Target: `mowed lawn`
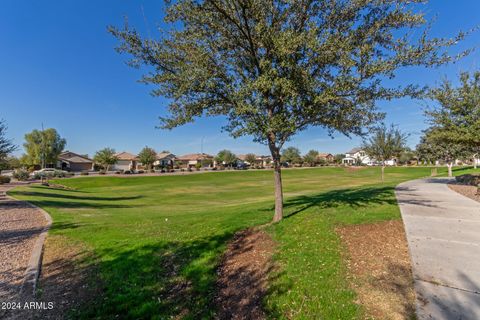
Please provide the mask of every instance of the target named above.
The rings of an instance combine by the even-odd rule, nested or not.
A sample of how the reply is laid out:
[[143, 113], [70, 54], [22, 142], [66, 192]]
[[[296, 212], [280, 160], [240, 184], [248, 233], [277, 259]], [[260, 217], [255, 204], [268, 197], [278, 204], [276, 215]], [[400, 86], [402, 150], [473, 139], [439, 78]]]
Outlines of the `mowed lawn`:
[[[73, 189], [61, 190], [38, 186], [16, 188], [10, 192], [12, 196], [30, 201], [48, 211], [55, 222], [49, 234], [62, 236], [68, 249], [68, 243], [82, 243], [95, 255], [89, 263], [95, 263], [101, 285], [101, 296], [76, 312], [75, 317], [92, 318], [152, 318], [163, 319], [174, 317], [190, 319], [211, 318], [216, 311], [212, 303], [215, 292], [216, 267], [228, 241], [237, 230], [269, 222], [273, 214], [273, 175], [271, 171], [242, 171], [154, 177], [91, 177], [59, 180], [55, 182]], [[274, 256], [278, 266], [271, 276], [271, 288], [265, 300], [266, 310], [272, 318], [299, 318], [350, 319], [362, 316], [362, 310], [354, 303], [355, 297], [345, 280], [345, 271], [341, 256], [342, 248], [334, 229], [337, 225], [366, 223], [400, 218], [394, 195], [394, 186], [400, 182], [430, 175], [430, 168], [398, 168], [386, 168], [386, 183], [380, 183], [380, 168], [353, 170], [338, 168], [323, 168], [283, 170], [286, 218], [280, 223], [266, 228], [278, 245]]]

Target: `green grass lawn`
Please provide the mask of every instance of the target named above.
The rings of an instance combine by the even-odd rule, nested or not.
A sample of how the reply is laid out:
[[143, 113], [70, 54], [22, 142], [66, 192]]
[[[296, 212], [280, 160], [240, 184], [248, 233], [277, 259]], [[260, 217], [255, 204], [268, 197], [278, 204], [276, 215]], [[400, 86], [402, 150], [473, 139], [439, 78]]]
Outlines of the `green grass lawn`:
[[[215, 280], [215, 269], [228, 241], [237, 230], [269, 222], [273, 214], [273, 176], [271, 171], [243, 171], [174, 176], [148, 177], [96, 177], [67, 179], [56, 181], [74, 190], [57, 190], [39, 186], [20, 187], [9, 192], [12, 196], [29, 201], [47, 210], [55, 221], [50, 233], [73, 242], [80, 242], [91, 249], [103, 284], [101, 297], [95, 298], [96, 303], [86, 306], [74, 317], [93, 318], [114, 318], [116, 314], [128, 318], [152, 318], [163, 319], [178, 316], [189, 319], [210, 318], [215, 311], [212, 305]], [[351, 171], [340, 168], [321, 168], [283, 171], [286, 218], [280, 223], [270, 226], [267, 230], [278, 244], [278, 252], [274, 255], [279, 267], [272, 276], [272, 285], [265, 302], [266, 309], [272, 318], [324, 319], [351, 319], [361, 315], [362, 310], [353, 303], [355, 297], [345, 280], [339, 240], [334, 231], [336, 225], [365, 223], [400, 218], [393, 191], [398, 182], [430, 175], [430, 168], [398, 168], [387, 168], [385, 184], [380, 183], [380, 168], [373, 168]]]

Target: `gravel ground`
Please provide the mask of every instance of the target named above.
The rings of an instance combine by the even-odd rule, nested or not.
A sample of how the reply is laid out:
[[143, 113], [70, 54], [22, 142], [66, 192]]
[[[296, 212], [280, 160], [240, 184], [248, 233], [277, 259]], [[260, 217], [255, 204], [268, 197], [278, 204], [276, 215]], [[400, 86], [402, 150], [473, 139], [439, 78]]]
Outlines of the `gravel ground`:
[[465, 196], [477, 201], [480, 202], [480, 193], [478, 193], [478, 188], [474, 186], [451, 183], [447, 185], [450, 189]]
[[47, 222], [44, 217], [43, 213], [27, 205], [25, 202], [12, 200], [5, 197], [5, 192], [15, 186], [9, 185], [0, 185], [0, 301], [14, 301], [16, 294], [18, 294], [20, 287], [35, 241]]

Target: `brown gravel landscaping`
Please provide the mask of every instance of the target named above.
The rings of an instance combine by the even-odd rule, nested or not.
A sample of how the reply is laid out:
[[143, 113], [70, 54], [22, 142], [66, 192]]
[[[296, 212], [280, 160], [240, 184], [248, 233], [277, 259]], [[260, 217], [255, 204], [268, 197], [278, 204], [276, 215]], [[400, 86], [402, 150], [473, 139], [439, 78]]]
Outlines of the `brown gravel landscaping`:
[[415, 317], [415, 297], [409, 252], [402, 220], [397, 220], [372, 224], [354, 225], [336, 229], [347, 251], [345, 259], [348, 267], [349, 279], [358, 296], [357, 303], [363, 306], [366, 312], [365, 319], [410, 319]]
[[219, 312], [216, 319], [266, 319], [265, 314], [262, 308], [262, 301], [267, 289], [267, 280], [269, 272], [273, 267], [271, 259], [275, 244], [268, 234], [258, 229], [247, 229], [236, 234], [233, 240], [228, 247], [222, 263], [218, 271], [218, 295], [216, 298], [217, 308]]
[[13, 200], [6, 198], [3, 194], [10, 187], [4, 186], [0, 186], [0, 225], [0, 300], [5, 301], [11, 300], [18, 292], [32, 252], [33, 247], [38, 235], [43, 229], [47, 222], [44, 217], [43, 213], [22, 201]]
[[[19, 302], [19, 295], [21, 286], [34, 245], [39, 235], [47, 224], [47, 222], [42, 212], [28, 205], [26, 202], [13, 200], [5, 196], [5, 192], [14, 186], [10, 185], [2, 185], [0, 188], [0, 286], [0, 301], [7, 302]], [[13, 314], [7, 314], [5, 310], [0, 310], [0, 318], [12, 317], [15, 318]]]
[[469, 185], [465, 185], [453, 183], [448, 184], [448, 186], [451, 190], [452, 190], [463, 195], [472, 199], [480, 202], [480, 195], [478, 192], [478, 187], [473, 186]]

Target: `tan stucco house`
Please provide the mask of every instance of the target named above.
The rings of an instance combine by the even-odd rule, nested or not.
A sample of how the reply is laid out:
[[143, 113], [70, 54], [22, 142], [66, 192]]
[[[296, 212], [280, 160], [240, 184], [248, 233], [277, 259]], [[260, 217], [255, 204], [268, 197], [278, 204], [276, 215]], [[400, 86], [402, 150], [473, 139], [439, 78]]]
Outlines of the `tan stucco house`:
[[59, 154], [58, 160], [57, 167], [63, 170], [74, 172], [90, 171], [93, 170], [93, 160], [88, 157], [88, 155], [81, 155], [70, 151], [66, 151]]

